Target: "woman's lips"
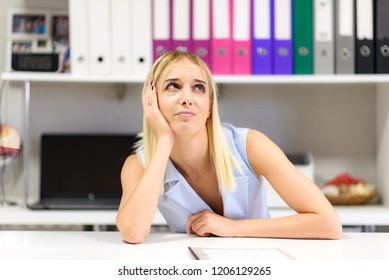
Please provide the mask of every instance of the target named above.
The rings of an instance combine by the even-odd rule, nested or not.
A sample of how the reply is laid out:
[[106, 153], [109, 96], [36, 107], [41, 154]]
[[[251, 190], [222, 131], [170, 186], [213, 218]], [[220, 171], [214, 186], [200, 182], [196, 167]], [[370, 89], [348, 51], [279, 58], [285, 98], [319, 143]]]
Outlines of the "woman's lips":
[[186, 118], [192, 117], [196, 115], [193, 111], [187, 110], [181, 110], [179, 111], [174, 115], [182, 117], [188, 117]]

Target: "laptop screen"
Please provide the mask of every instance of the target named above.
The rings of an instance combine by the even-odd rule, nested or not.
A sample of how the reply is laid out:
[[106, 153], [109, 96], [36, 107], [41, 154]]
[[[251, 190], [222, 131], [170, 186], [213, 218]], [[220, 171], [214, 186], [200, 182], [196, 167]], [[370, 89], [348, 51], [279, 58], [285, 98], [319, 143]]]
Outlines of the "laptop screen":
[[69, 198], [94, 200], [105, 199], [120, 199], [122, 191], [121, 187], [120, 174], [123, 164], [126, 159], [132, 152], [132, 148], [137, 139], [135, 135], [105, 135], [55, 134], [44, 134], [41, 138], [41, 198]]

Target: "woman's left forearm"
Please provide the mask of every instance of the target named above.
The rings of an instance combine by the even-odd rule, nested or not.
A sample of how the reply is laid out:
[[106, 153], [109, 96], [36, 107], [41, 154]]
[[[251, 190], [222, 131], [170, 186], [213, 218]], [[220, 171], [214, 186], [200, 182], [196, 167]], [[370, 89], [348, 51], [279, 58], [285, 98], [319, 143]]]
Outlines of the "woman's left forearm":
[[236, 221], [235, 226], [231, 230], [231, 236], [240, 237], [256, 237], [279, 238], [292, 238], [325, 239], [339, 239], [342, 231], [342, 227], [337, 218], [330, 215], [321, 215], [314, 213], [305, 213], [277, 218], [268, 219], [242, 220]]

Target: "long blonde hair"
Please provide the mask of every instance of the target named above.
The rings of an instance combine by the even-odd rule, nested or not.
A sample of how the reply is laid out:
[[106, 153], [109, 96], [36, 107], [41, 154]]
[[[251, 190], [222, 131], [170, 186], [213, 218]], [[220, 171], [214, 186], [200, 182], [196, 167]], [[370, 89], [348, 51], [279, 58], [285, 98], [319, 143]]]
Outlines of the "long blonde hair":
[[[153, 80], [155, 84], [159, 84], [160, 80], [166, 69], [169, 69], [171, 65], [182, 59], [187, 59], [199, 67], [205, 73], [209, 90], [210, 99], [212, 108], [210, 116], [207, 120], [206, 123], [210, 156], [215, 168], [220, 192], [234, 190], [236, 185], [233, 173], [235, 169], [241, 174], [241, 168], [233, 156], [230, 150], [222, 128], [218, 111], [218, 90], [216, 84], [210, 71], [206, 64], [198, 57], [194, 54], [177, 50], [174, 50], [163, 55], [154, 63], [143, 86], [143, 93], [147, 85], [148, 81]], [[153, 132], [147, 121], [143, 117], [143, 133], [140, 134], [142, 138], [137, 144], [137, 152], [143, 149], [145, 157], [145, 167], [149, 163], [155, 150], [157, 142], [156, 137]]]

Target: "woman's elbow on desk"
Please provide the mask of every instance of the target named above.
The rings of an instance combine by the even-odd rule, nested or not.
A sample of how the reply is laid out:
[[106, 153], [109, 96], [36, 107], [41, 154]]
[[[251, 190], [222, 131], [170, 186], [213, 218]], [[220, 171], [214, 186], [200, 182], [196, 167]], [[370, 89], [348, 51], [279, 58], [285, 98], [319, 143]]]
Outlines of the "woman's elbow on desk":
[[116, 224], [123, 239], [126, 243], [132, 244], [136, 244], [143, 243], [146, 236], [148, 236], [150, 232], [150, 227], [148, 228], [142, 229], [133, 225], [130, 225], [123, 223], [120, 222], [119, 218], [117, 218]]
[[119, 228], [119, 230], [123, 239], [126, 243], [133, 244], [138, 244], [143, 243], [145, 238], [149, 233], [149, 231], [145, 232], [144, 232], [137, 230], [124, 230]]
[[129, 236], [128, 238], [122, 235], [123, 237], [124, 242], [128, 243], [129, 244], [140, 244], [144, 242], [144, 238], [146, 237], [142, 236]]
[[335, 220], [328, 222], [327, 227], [326, 236], [327, 234], [327, 239], [330, 239], [335, 240], [340, 239], [340, 238], [342, 234], [342, 226], [341, 222], [337, 219], [333, 219]]
[[335, 212], [333, 213], [329, 213], [325, 215], [322, 214], [320, 218], [316, 223], [315, 230], [318, 239], [322, 239], [335, 240], [340, 239], [340, 238], [342, 234], [342, 225], [338, 217]]

